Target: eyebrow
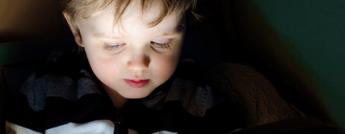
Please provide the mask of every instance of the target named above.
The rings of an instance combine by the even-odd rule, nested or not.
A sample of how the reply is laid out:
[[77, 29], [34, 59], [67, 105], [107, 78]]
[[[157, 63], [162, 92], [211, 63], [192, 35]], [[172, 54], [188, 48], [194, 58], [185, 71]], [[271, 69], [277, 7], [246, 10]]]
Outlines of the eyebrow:
[[99, 32], [97, 32], [92, 34], [96, 37], [102, 37], [115, 39], [119, 39], [122, 37], [120, 36], [107, 36], [107, 34], [105, 33]]
[[162, 34], [158, 36], [169, 37], [173, 37], [177, 36], [181, 33], [183, 32], [177, 31], [173, 31], [175, 32], [167, 33], [165, 32]]

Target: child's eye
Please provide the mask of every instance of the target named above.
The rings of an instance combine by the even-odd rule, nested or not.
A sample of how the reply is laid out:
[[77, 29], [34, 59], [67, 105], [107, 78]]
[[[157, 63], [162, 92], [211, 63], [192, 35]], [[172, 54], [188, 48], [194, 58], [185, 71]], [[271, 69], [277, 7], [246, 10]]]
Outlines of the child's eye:
[[156, 50], [165, 50], [170, 49], [171, 45], [170, 44], [172, 43], [168, 42], [159, 42], [151, 41], [150, 43], [152, 47]]
[[127, 44], [124, 43], [105, 43], [104, 48], [105, 50], [110, 51], [119, 51], [120, 49], [121, 48]]

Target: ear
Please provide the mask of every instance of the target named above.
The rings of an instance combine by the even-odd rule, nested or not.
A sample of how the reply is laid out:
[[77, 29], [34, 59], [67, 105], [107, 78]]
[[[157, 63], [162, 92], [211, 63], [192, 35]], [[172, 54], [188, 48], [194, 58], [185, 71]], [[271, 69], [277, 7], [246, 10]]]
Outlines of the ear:
[[63, 15], [68, 24], [70, 29], [73, 34], [75, 41], [80, 47], [83, 47], [82, 43], [82, 39], [79, 28], [78, 28], [77, 24], [73, 21], [71, 19], [70, 15], [68, 13], [64, 12], [63, 11]]

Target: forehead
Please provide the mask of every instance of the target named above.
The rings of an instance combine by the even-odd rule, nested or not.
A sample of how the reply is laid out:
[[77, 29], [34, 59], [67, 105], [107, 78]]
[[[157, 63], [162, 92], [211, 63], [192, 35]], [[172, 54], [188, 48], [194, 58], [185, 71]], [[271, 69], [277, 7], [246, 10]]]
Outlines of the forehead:
[[89, 31], [93, 31], [94, 33], [117, 34], [129, 32], [133, 31], [154, 32], [159, 33], [176, 32], [183, 14], [179, 12], [173, 12], [167, 15], [161, 22], [153, 26], [149, 24], [159, 16], [162, 9], [161, 4], [157, 2], [152, 3], [149, 8], [143, 11], [139, 1], [134, 1], [130, 3], [130, 4], [122, 15], [119, 22], [115, 24], [114, 15], [116, 14], [114, 8], [114, 2], [112, 3], [104, 9], [96, 12], [88, 18], [83, 20], [79, 21], [79, 24], [84, 28]]

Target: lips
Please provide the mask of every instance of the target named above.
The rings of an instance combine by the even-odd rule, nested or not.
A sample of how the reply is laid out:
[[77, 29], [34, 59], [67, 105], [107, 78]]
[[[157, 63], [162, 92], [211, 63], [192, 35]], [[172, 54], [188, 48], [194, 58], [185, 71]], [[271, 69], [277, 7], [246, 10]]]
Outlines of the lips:
[[125, 79], [125, 82], [130, 86], [134, 88], [141, 88], [147, 85], [149, 81], [148, 79], [142, 80], [137, 80]]

